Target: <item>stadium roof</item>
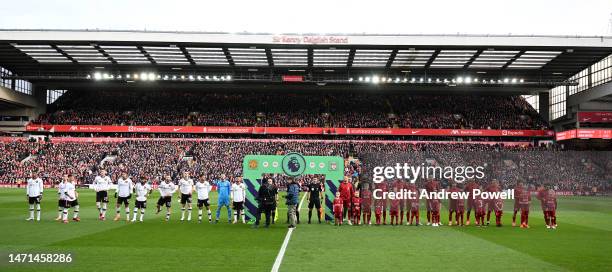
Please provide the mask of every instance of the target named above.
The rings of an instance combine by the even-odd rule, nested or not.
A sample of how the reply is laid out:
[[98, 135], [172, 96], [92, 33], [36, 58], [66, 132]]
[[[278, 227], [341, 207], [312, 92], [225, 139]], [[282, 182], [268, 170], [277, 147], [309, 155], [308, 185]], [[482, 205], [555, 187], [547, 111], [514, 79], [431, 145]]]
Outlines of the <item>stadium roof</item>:
[[260, 80], [273, 82], [288, 74], [304, 76], [304, 81], [317, 82], [339, 82], [353, 80], [373, 74], [379, 74], [388, 79], [413, 78], [453, 79], [460, 75], [491, 82], [509, 78], [520, 78], [522, 83], [543, 86], [561, 85], [565, 80], [612, 53], [612, 37], [592, 36], [438, 35], [280, 34], [172, 32], [65, 30], [0, 30], [0, 65], [11, 70], [21, 78], [36, 82], [58, 80], [91, 78], [92, 73], [99, 72], [122, 74], [139, 73], [143, 71], [157, 73], [159, 78], [163, 74], [184, 74], [231, 75], [233, 80]]

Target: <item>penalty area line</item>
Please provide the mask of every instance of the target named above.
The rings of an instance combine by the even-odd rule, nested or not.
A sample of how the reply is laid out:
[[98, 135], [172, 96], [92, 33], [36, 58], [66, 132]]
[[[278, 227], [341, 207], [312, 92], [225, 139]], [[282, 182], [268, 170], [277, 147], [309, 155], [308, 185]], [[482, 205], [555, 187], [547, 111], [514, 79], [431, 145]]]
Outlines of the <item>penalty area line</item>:
[[[271, 271], [274, 272], [278, 272], [283, 258], [294, 228], [293, 228], [288, 229], [288, 230], [281, 247], [276, 258]], [[305, 193], [300, 202], [297, 208], [299, 211], [301, 208], [303, 203], [305, 198], [306, 198], [307, 193]]]

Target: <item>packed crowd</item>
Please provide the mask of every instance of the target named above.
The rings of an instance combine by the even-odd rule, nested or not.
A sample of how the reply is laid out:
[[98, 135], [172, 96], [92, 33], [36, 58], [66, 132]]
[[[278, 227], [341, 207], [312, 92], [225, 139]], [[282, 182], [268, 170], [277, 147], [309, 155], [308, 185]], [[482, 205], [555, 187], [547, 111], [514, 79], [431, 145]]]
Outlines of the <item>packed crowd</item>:
[[546, 123], [538, 114], [522, 97], [515, 96], [415, 96], [396, 95], [389, 99], [398, 115], [399, 125], [403, 127], [428, 128], [461, 128], [484, 129], [503, 129], [507, 128], [522, 129], [541, 129], [547, 127]]
[[49, 113], [40, 116], [34, 123], [98, 125], [160, 125], [233, 126], [334, 127], [362, 127], [459, 128], [488, 129], [539, 129], [546, 128], [547, 124], [529, 104], [520, 96], [498, 96], [452, 95], [443, 96], [421, 95], [334, 93], [325, 94], [305, 93], [300, 94], [282, 93], [264, 93], [248, 92], [244, 93], [182, 92], [163, 91], [133, 92], [90, 91], [92, 92], [69, 92], [58, 99], [50, 108]]
[[[612, 191], [612, 160], [610, 152], [584, 152], [560, 151], [544, 147], [510, 147], [501, 145], [429, 143], [418, 144], [395, 142], [326, 141], [275, 140], [223, 140], [213, 139], [206, 141], [189, 141], [165, 140], [145, 141], [133, 140], [111, 143], [56, 143], [0, 142], [0, 182], [15, 182], [26, 179], [31, 171], [41, 171], [45, 182], [55, 182], [65, 173], [76, 174], [80, 183], [90, 183], [99, 170], [106, 169], [114, 179], [122, 169], [135, 176], [144, 174], [157, 181], [164, 173], [177, 177], [181, 171], [189, 171], [195, 175], [203, 174], [212, 180], [223, 174], [233, 179], [242, 174], [242, 157], [251, 154], [284, 154], [288, 152], [299, 152], [305, 155], [340, 156], [346, 159], [345, 175], [356, 177], [365, 182], [371, 181], [371, 167], [393, 165], [398, 162], [416, 165], [422, 164], [447, 166], [472, 165], [485, 165], [487, 182], [496, 179], [506, 188], [511, 188], [518, 179], [529, 185], [554, 185], [557, 190], [580, 191]], [[277, 186], [284, 189], [287, 179], [282, 175], [275, 175]], [[450, 180], [442, 180], [442, 184], [448, 185]], [[304, 176], [305, 181], [313, 179]]]

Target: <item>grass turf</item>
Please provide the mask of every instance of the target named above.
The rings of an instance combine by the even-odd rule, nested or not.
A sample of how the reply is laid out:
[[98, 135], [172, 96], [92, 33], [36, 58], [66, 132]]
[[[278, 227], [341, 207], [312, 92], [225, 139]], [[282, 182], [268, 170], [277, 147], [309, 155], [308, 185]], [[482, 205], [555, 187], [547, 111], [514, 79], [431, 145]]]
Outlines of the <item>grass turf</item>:
[[[490, 227], [486, 228], [467, 227], [349, 226], [336, 227], [328, 225], [306, 224], [307, 210], [304, 204], [301, 211], [302, 224], [292, 234], [280, 271], [336, 270], [341, 271], [421, 270], [482, 271], [496, 269], [517, 271], [608, 271], [612, 264], [610, 256], [612, 249], [612, 198], [567, 197], [559, 199], [558, 230], [545, 229], [539, 204], [535, 200], [530, 217], [531, 229], [511, 228], [512, 204], [506, 203], [503, 228]], [[244, 225], [228, 225], [224, 209], [219, 224], [180, 222], [180, 210], [177, 201], [173, 200], [173, 214], [170, 222], [163, 222], [164, 213], [154, 215], [154, 206], [158, 193], [150, 197], [144, 223], [98, 221], [92, 191], [80, 190], [81, 222], [64, 225], [53, 220], [57, 215], [55, 190], [46, 190], [42, 205], [43, 213], [41, 222], [26, 222], [27, 208], [23, 189], [0, 189], [0, 248], [1, 256], [0, 271], [99, 271], [103, 270], [124, 271], [172, 271], [177, 270], [214, 271], [269, 271], [286, 234], [284, 204], [279, 209], [279, 222], [268, 229], [254, 230]], [[70, 264], [7, 264], [7, 253], [44, 252], [73, 253], [74, 261]], [[111, 219], [115, 213], [112, 197], [107, 216]], [[212, 193], [211, 200], [214, 218], [216, 194]], [[443, 212], [441, 216], [443, 223], [447, 223], [447, 213]]]

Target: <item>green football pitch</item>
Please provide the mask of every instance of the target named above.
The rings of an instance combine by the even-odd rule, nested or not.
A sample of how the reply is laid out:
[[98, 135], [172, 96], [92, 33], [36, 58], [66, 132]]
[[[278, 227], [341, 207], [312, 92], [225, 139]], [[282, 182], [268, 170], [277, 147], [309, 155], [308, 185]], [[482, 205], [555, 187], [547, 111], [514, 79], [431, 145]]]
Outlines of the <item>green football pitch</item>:
[[[280, 266], [280, 271], [488, 271], [496, 270], [513, 271], [610, 271], [612, 264], [612, 198], [588, 197], [568, 197], [559, 199], [558, 230], [545, 229], [540, 208], [536, 200], [531, 211], [530, 229], [511, 228], [512, 204], [506, 203], [503, 227], [478, 228], [473, 226], [466, 227], [348, 226], [337, 227], [325, 224], [306, 225], [307, 211], [305, 202], [301, 209], [302, 223], [293, 231]], [[267, 271], [271, 270], [286, 235], [286, 208], [279, 206], [279, 221], [269, 229], [253, 229], [243, 224], [231, 225], [227, 223], [225, 210], [219, 224], [180, 222], [179, 204], [173, 200], [174, 212], [169, 223], [163, 221], [163, 212], [155, 216], [154, 207], [158, 192], [150, 197], [144, 223], [128, 223], [124, 221], [98, 221], [93, 191], [80, 190], [81, 222], [59, 223], [53, 220], [57, 215], [57, 203], [55, 190], [46, 190], [42, 205], [43, 211], [41, 222], [26, 222], [27, 208], [24, 189], [0, 189], [0, 251], [2, 255], [0, 271]], [[8, 253], [72, 253], [73, 261], [68, 264], [17, 264], [8, 262]], [[114, 213], [114, 204], [106, 216], [112, 219]], [[447, 224], [447, 213], [442, 213], [442, 222]], [[215, 193], [210, 200], [215, 203]]]

